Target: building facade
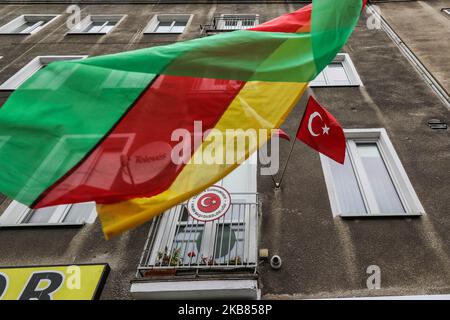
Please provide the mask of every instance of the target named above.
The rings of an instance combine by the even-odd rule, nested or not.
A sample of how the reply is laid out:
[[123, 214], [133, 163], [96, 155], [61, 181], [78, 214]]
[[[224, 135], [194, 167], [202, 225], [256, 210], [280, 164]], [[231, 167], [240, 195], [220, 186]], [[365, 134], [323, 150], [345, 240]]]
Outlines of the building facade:
[[[81, 204], [33, 211], [0, 195], [0, 276], [4, 267], [107, 264], [110, 270], [96, 296], [102, 299], [218, 298], [287, 299], [448, 294], [450, 290], [450, 196], [450, 134], [449, 63], [450, 0], [425, 1], [370, 1], [348, 43], [329, 66], [317, 77], [281, 128], [294, 138], [309, 95], [314, 95], [343, 125], [347, 138], [347, 162], [342, 167], [296, 141], [280, 188], [275, 188], [274, 181], [280, 181], [281, 173], [272, 177], [259, 174], [258, 167], [247, 162], [219, 183], [231, 193], [232, 204], [226, 215], [217, 221], [203, 224], [191, 220], [183, 205], [177, 206], [150, 222], [107, 241], [103, 237], [93, 204]], [[76, 59], [166, 44], [251, 27], [304, 6], [308, 1], [90, 1], [81, 1], [75, 6], [69, 1], [48, 1], [35, 4], [30, 1], [0, 1], [0, 106], [23, 81], [50, 62], [63, 59]], [[280, 140], [280, 162], [282, 169], [286, 163], [292, 144]]]

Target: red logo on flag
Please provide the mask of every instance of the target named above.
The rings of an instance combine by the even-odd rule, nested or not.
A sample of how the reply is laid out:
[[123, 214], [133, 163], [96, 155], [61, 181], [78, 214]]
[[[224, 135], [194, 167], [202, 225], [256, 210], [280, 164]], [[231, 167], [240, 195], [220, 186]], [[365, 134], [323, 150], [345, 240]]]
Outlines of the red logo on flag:
[[341, 126], [335, 118], [312, 97], [310, 97], [303, 117], [300, 124], [297, 134], [297, 138], [319, 152], [342, 164], [344, 163], [345, 157], [345, 149], [346, 145], [344, 132]]

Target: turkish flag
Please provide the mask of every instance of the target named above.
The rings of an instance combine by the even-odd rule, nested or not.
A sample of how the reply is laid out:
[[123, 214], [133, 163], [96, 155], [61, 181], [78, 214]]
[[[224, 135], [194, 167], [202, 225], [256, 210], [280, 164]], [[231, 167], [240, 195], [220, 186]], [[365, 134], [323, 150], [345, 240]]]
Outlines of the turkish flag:
[[301, 121], [297, 134], [297, 138], [319, 152], [342, 164], [344, 164], [346, 143], [345, 136], [342, 127], [334, 117], [311, 96], [308, 101], [305, 112]]

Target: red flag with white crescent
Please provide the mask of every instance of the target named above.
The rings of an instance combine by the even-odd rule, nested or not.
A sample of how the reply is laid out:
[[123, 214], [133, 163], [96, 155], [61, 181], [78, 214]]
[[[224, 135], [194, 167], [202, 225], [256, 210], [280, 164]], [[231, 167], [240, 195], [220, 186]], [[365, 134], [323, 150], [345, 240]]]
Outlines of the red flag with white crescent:
[[338, 121], [323, 107], [311, 96], [307, 104], [305, 112], [300, 124], [297, 134], [297, 138], [312, 148], [338, 162], [343, 164], [345, 159], [345, 151], [346, 145], [345, 136], [342, 128]]

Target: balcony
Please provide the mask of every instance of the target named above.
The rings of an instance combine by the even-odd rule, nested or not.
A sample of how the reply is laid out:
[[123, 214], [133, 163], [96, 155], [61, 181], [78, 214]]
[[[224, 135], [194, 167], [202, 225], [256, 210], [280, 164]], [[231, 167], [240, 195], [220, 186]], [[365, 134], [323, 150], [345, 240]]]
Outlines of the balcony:
[[215, 16], [211, 22], [211, 23], [202, 27], [203, 33], [207, 35], [217, 34], [218, 33], [246, 29], [254, 27], [259, 24], [259, 15], [248, 15], [238, 14], [236, 15], [225, 15]]
[[154, 220], [150, 229], [143, 254], [138, 269], [138, 277], [148, 277], [166, 275], [178, 275], [216, 271], [216, 272], [256, 272], [257, 262], [258, 198], [256, 193], [231, 193], [232, 203], [226, 214], [217, 220], [208, 222], [203, 222], [193, 219], [189, 214], [184, 204], [176, 206]]

